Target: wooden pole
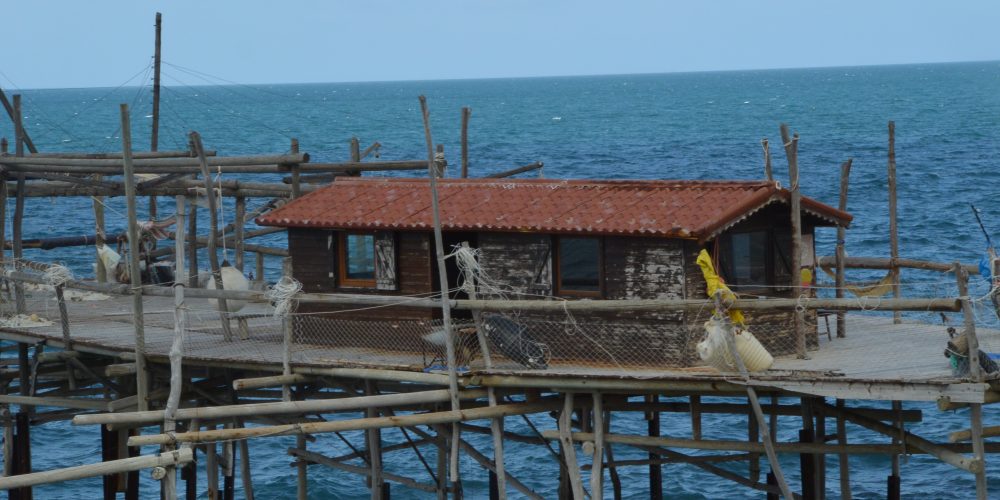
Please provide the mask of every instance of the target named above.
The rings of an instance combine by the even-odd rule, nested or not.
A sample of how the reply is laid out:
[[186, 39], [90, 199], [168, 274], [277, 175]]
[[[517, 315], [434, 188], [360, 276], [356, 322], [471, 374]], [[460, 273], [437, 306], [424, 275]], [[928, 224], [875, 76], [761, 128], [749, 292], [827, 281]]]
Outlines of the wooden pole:
[[[291, 168], [292, 188], [291, 198], [297, 198], [301, 196], [301, 167], [297, 164], [293, 164]], [[291, 140], [290, 149], [292, 154], [298, 154], [299, 150], [299, 142], [297, 138], [292, 138]]]
[[[152, 106], [152, 114], [150, 152], [158, 152], [159, 125], [160, 109], [160, 80], [161, 58], [161, 32], [162, 24], [161, 13], [157, 12], [155, 18], [155, 31], [153, 73]], [[149, 197], [149, 215], [151, 220], [155, 220], [157, 215], [157, 203], [155, 194]]]
[[[23, 256], [22, 249], [22, 237], [25, 196], [25, 178], [23, 174], [17, 174], [16, 200], [13, 227], [12, 255], [14, 262], [13, 268], [17, 269]], [[23, 114], [21, 104], [21, 95], [16, 93], [13, 97], [13, 107], [15, 122], [15, 155], [21, 158], [24, 154], [25, 138], [23, 124]], [[23, 284], [15, 283], [15, 301], [17, 314], [24, 314], [26, 310]]]
[[174, 255], [175, 263], [175, 282], [187, 283], [187, 273], [185, 260], [186, 254], [185, 246], [186, 236], [185, 231], [186, 227], [187, 205], [187, 197], [179, 195], [175, 197], [176, 230], [174, 235], [175, 245]]
[[[368, 460], [370, 468], [370, 495], [373, 500], [382, 500], [383, 487], [384, 487], [382, 452], [381, 445], [381, 433], [379, 429], [369, 429], [366, 431], [368, 454]], [[375, 383], [370, 380], [365, 380], [365, 395], [370, 396], [377, 394], [377, 389]], [[379, 411], [373, 407], [367, 407], [366, 412], [367, 418], [376, 418], [380, 416]]]
[[[840, 494], [842, 500], [851, 500], [852, 496], [850, 486], [850, 474], [849, 453], [841, 453], [837, 455], [840, 475]], [[846, 422], [843, 416], [838, 414], [836, 417], [837, 437], [839, 445], [843, 446], [847, 445]], [[843, 399], [836, 399], [836, 409], [842, 410], [846, 407]]]
[[[975, 313], [968, 292], [968, 275], [957, 261], [954, 266], [959, 296], [963, 306], [964, 324], [965, 335], [968, 342], [968, 360], [971, 379], [976, 382], [984, 382], [985, 374], [980, 364], [980, 356], [979, 345], [975, 322]], [[975, 403], [970, 405], [970, 427], [973, 452], [977, 466], [974, 470], [976, 478], [976, 493], [978, 499], [985, 500], [988, 496], [984, 445], [982, 427], [982, 404]]]
[[750, 377], [745, 365], [737, 349], [732, 324], [722, 305], [721, 293], [714, 297], [716, 304], [716, 310], [720, 312], [721, 322], [726, 334], [727, 346], [743, 379], [747, 384], [747, 392], [749, 401], [756, 417], [767, 456], [772, 467], [772, 471], [785, 498], [789, 500], [793, 498], [777, 458], [774, 446], [774, 442], [769, 429], [765, 422], [764, 416], [755, 389], [749, 384]]
[[198, 222], [198, 207], [193, 198], [190, 204], [190, 211], [188, 219], [188, 227], [187, 232], [188, 244], [187, 253], [188, 272], [189, 288], [197, 288], [199, 284], [198, 255], [198, 246], [197, 232]]
[[[211, 174], [204, 151], [200, 134], [192, 130], [190, 134], [190, 139], [201, 165], [201, 173], [204, 179], [205, 187], [207, 195], [210, 215], [210, 232], [208, 236], [208, 255], [210, 263], [212, 276], [217, 290], [224, 290], [218, 258], [217, 248], [218, 228], [218, 208], [216, 202], [215, 191], [212, 183]], [[233, 339], [228, 315], [227, 303], [223, 297], [217, 300], [224, 339], [228, 341]]]
[[129, 109], [127, 104], [121, 104], [120, 109], [123, 150], [124, 180], [126, 188], [128, 227], [129, 261], [130, 279], [133, 296], [132, 318], [135, 329], [135, 354], [138, 407], [139, 411], [144, 411], [148, 409], [148, 385], [146, 361], [144, 324], [141, 277], [139, 267], [139, 232], [136, 211], [135, 178], [131, 155], [131, 135]]
[[[234, 251], [235, 255], [235, 266], [241, 273], [244, 271], [245, 249], [245, 237], [244, 232], [246, 217], [246, 197], [237, 197], [235, 203], [234, 239], [235, 239]], [[246, 318], [242, 316], [237, 318], [237, 323], [240, 339], [249, 339], [249, 326]]]
[[[17, 128], [17, 122], [22, 119], [22, 114], [11, 105], [2, 89], [0, 89], [0, 101]], [[22, 136], [22, 140], [28, 151], [34, 155], [38, 152], [26, 130], [24, 130], [22, 125], [20, 135]], [[20, 99], [20, 96], [15, 96], [15, 99]]]
[[[900, 277], [895, 262], [899, 257], [897, 215], [897, 195], [896, 172], [895, 149], [895, 126], [894, 121], [889, 121], [888, 126], [889, 141], [888, 152], [888, 177], [889, 205], [888, 209], [889, 215], [890, 256], [893, 266], [891, 270], [895, 275], [893, 281], [893, 298], [901, 298]], [[901, 312], [894, 311], [893, 316], [895, 325], [901, 323]]]
[[471, 108], [467, 107], [463, 107], [461, 117], [461, 178], [468, 178], [468, 165], [469, 161], [468, 144], [468, 127], [471, 114]]
[[[282, 353], [282, 371], [283, 375], [288, 376], [292, 375], [291, 368], [291, 353], [293, 341], [294, 327], [294, 318], [288, 313], [282, 319], [283, 338]], [[293, 265], [292, 258], [288, 257], [283, 260], [282, 272], [284, 277], [293, 278]], [[289, 384], [282, 384], [282, 400], [286, 402], [291, 402], [291, 390]]]
[[[846, 241], [846, 228], [839, 224], [837, 230], [836, 255], [836, 287], [835, 294], [837, 299], [844, 298], [845, 278], [845, 265], [846, 251], [845, 247]], [[847, 203], [849, 176], [853, 160], [850, 158], [841, 165], [839, 200], [838, 209], [844, 213], [847, 209]], [[843, 312], [837, 312], [837, 338], [846, 338], [846, 324], [845, 326], [846, 314]]]
[[563, 451], [563, 457], [569, 478], [574, 499], [584, 499], [584, 492], [580, 475], [580, 470], [577, 461], [576, 450], [571, 437], [572, 431], [571, 426], [574, 396], [572, 392], [566, 392], [564, 396], [563, 406], [559, 416], [558, 431], [560, 445]]
[[[491, 419], [491, 431], [494, 449], [494, 462], [497, 494], [498, 498], [506, 498], [506, 476], [504, 460], [503, 433], [503, 418]], [[493, 366], [491, 353], [488, 340], [486, 337], [480, 311], [473, 311], [473, 317], [477, 332], [477, 338], [486, 369], [490, 370]], [[471, 269], [466, 269], [464, 274], [465, 290], [471, 300], [477, 299], [477, 284], [475, 276]], [[489, 406], [497, 406], [497, 400], [495, 389], [487, 386], [487, 394]], [[462, 247], [466, 249], [470, 248], [467, 242], [463, 242]]]
[[[790, 138], [787, 124], [781, 124], [780, 131], [789, 165], [790, 199], [792, 244], [791, 253], [792, 280], [796, 294], [801, 295], [804, 291], [801, 281], [802, 228], [801, 223], [801, 196], [799, 186], [799, 174], [797, 156], [798, 134]], [[795, 335], [797, 356], [801, 359], [807, 359], [806, 347], [804, 311], [796, 310], [795, 315]]]
[[159, 120], [160, 114], [159, 110], [160, 106], [160, 80], [161, 58], [161, 39], [162, 15], [158, 11], [155, 16], [155, 34], [154, 51], [153, 72], [152, 113], [151, 138], [150, 151], [154, 152], [158, 151]]
[[763, 138], [761, 144], [763, 149], [764, 157], [765, 177], [769, 182], [774, 180], [773, 174], [772, 167], [771, 155], [769, 149], [769, 143], [767, 138]]
[[[891, 466], [891, 472], [887, 482], [887, 498], [890, 500], [899, 500], [901, 495], [900, 459], [899, 454], [894, 454], [890, 456]], [[891, 405], [893, 410], [898, 413], [901, 409], [901, 403], [898, 401], [892, 401]], [[900, 444], [904, 437], [900, 431], [900, 435], [892, 437], [892, 444]], [[902, 423], [899, 418], [892, 423], [902, 431]]]
[[[186, 309], [184, 293], [185, 289], [184, 282], [176, 279], [173, 286], [174, 294], [174, 339], [169, 353], [170, 367], [170, 389], [164, 412], [163, 430], [167, 433], [174, 432], [176, 428], [176, 413], [179, 406], [183, 383], [183, 350], [186, 327]], [[172, 467], [167, 467], [167, 474], [161, 484], [163, 498], [170, 499], [176, 498], [176, 470]], [[174, 445], [168, 444], [164, 446], [164, 451], [172, 451]], [[180, 244], [184, 240], [179, 240]], [[183, 255], [182, 251], [179, 255]]]
[[[662, 468], [660, 464], [651, 462], [648, 467], [649, 475], [649, 495], [651, 500], [662, 500], [663, 496], [662, 477]], [[646, 413], [647, 425], [647, 434], [653, 438], [659, 437], [661, 433], [660, 414], [658, 411], [651, 411]], [[650, 395], [646, 397], [647, 402], [657, 402], [658, 396], [654, 395]], [[651, 459], [656, 457], [650, 456]]]
[[186, 463], [192, 461], [192, 452], [189, 448], [157, 455], [143, 456], [72, 467], [9, 477], [0, 478], [0, 490], [6, 490], [80, 479], [145, 469]]
[[[443, 299], [447, 299], [448, 282], [444, 257], [444, 248], [440, 220], [440, 211], [437, 187], [437, 178], [439, 171], [435, 156], [429, 120], [429, 112], [425, 95], [419, 96], [423, 118], [428, 158], [428, 173], [430, 180], [435, 246], [438, 268], [440, 289]], [[453, 411], [458, 411], [460, 407], [458, 392], [454, 338], [454, 334], [452, 330], [450, 305], [448, 300], [442, 300], [442, 324], [446, 338], [446, 353], [448, 368], [449, 388], [452, 392], [451, 405]], [[451, 471], [450, 478], [454, 488], [459, 479], [458, 460], [458, 442], [460, 438], [460, 431], [456, 422], [452, 429], [452, 442]]]
[[604, 438], [605, 434], [604, 427], [604, 419], [603, 396], [599, 391], [592, 394], [593, 402], [593, 423], [595, 439], [591, 473], [591, 500], [603, 500], [603, 474]]

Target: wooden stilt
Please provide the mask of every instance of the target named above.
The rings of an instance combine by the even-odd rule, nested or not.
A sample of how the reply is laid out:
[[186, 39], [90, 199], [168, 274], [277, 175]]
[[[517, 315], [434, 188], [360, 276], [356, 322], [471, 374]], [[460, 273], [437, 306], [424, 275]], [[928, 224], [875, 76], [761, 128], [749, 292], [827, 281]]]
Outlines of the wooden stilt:
[[[613, 444], [606, 442], [605, 451], [605, 456], [608, 464], [609, 477], [611, 481], [614, 499], [617, 500], [622, 500], [622, 483], [615, 464], [613, 449]], [[604, 431], [606, 435], [611, 432], [611, 423], [613, 412], [607, 411], [604, 420]]]
[[574, 499], [584, 499], [584, 492], [580, 472], [577, 460], [576, 451], [571, 435], [572, 431], [571, 426], [571, 422], [573, 410], [573, 393], [567, 392], [564, 396], [564, 401], [562, 410], [559, 419], [559, 429], [560, 443], [563, 454], [563, 459], [566, 467], [572, 493]]
[[[748, 411], [747, 415], [748, 431], [748, 441], [755, 443], [759, 442], [759, 426], [761, 425], [757, 420], [751, 406], [748, 400]], [[760, 453], [751, 453], [748, 462], [748, 475], [750, 480], [756, 483], [760, 480]]]
[[[816, 480], [816, 495], [819, 500], [825, 500], [826, 496], [826, 453], [814, 454], [814, 461]], [[824, 444], [826, 443], [826, 417], [825, 413], [817, 411], [812, 411], [815, 424], [814, 441]], [[825, 402], [822, 397], [817, 400], [820, 409]]]
[[[236, 455], [232, 440], [222, 443], [223, 468], [222, 466], [223, 479], [222, 500], [234, 500], [235, 490], [235, 459]], [[229, 423], [223, 426], [227, 429], [233, 429], [233, 424]]]
[[601, 393], [596, 392], [592, 394], [593, 402], [593, 427], [595, 436], [594, 445], [594, 449], [592, 457], [591, 482], [591, 500], [603, 500], [603, 474], [604, 438], [604, 418], [603, 397]]
[[[651, 461], [649, 468], [649, 491], [651, 500], [660, 500], [663, 498], [662, 475], [662, 468], [660, 464]], [[646, 414], [648, 435], [655, 438], [660, 436], [660, 413], [657, 411], [651, 411]], [[648, 402], [655, 402], [659, 397], [650, 395], [646, 398]], [[649, 459], [657, 458], [654, 454], [650, 454]]]
[[[251, 470], [249, 448], [247, 440], [239, 440], [239, 454], [240, 474], [242, 482], [244, 497], [247, 500], [254, 500], [254, 491]], [[238, 427], [245, 427], [241, 419], [238, 423]]]
[[187, 253], [188, 279], [190, 288], [196, 288], [199, 286], [198, 253], [197, 226], [198, 228], [198, 205], [192, 201], [190, 204], [190, 210], [188, 218], [188, 227], [187, 232], [188, 244]]
[[[805, 452], [800, 454], [800, 471], [802, 495], [804, 499], [811, 500], [817, 499], [815, 472], [816, 474], [815, 455]], [[801, 397], [802, 419], [802, 427], [799, 432], [799, 443], [810, 443], [814, 442], [815, 435], [810, 402], [809, 398]]]
[[[381, 433], [379, 429], [368, 429], [366, 433], [369, 458], [368, 462], [371, 469], [370, 479], [371, 479], [370, 491], [372, 500], [381, 500], [383, 483], [384, 485], [381, 444]], [[372, 380], [365, 380], [365, 394], [371, 396], [377, 394], [377, 388]], [[366, 417], [373, 418], [380, 416], [376, 408], [370, 407], [366, 409]]]
[[[205, 443], [205, 459], [207, 494], [209, 500], [221, 500], [218, 478], [219, 469], [217, 444], [215, 442]], [[206, 425], [206, 430], [211, 431], [215, 429], [216, 425]]]
[[[291, 196], [293, 198], [297, 198], [301, 196], [301, 176], [300, 174], [301, 170], [299, 164], [296, 163], [291, 166], [291, 183], [292, 187]], [[299, 146], [298, 139], [292, 137], [290, 149], [292, 154], [298, 154]]]
[[[851, 500], [852, 497], [850, 485], [850, 474], [849, 455], [841, 452], [838, 456], [840, 479], [840, 495], [842, 500]], [[836, 415], [838, 444], [843, 445], [847, 445], [846, 422], [842, 415]], [[836, 402], [836, 407], [841, 410], [845, 407], [844, 401], [839, 398]]]
[[689, 398], [690, 413], [692, 430], [692, 439], [701, 439], [702, 429], [702, 424], [700, 407], [701, 395], [691, 395]]
[[[118, 436], [119, 432], [110, 430], [105, 426], [100, 426], [101, 435], [102, 457], [102, 461], [106, 462], [118, 459]], [[119, 474], [107, 474], [102, 477], [102, 482], [103, 500], [115, 500], [117, 496]]]
[[[13, 476], [28, 474], [32, 473], [31, 456], [30, 417], [28, 412], [20, 411], [15, 414], [14, 421], [15, 426], [14, 435], [14, 467]], [[31, 486], [24, 486], [10, 491], [10, 498], [13, 500], [31, 500], [33, 497], [33, 492]]]

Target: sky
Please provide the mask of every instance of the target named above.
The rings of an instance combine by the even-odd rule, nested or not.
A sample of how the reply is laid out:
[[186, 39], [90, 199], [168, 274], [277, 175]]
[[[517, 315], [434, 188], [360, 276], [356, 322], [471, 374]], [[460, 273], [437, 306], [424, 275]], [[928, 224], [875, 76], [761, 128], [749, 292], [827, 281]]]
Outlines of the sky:
[[450, 0], [282, 1], [236, 0], [107, 1], [52, 0], [5, 2], [3, 37], [7, 45], [0, 55], [0, 84], [21, 88], [116, 87], [143, 70], [152, 60], [154, 13], [163, 12], [163, 61], [241, 83], [340, 82], [648, 73], [1000, 60], [1000, 2], [985, 0], [947, 2], [884, 0], [821, 2], [775, 0], [745, 1]]

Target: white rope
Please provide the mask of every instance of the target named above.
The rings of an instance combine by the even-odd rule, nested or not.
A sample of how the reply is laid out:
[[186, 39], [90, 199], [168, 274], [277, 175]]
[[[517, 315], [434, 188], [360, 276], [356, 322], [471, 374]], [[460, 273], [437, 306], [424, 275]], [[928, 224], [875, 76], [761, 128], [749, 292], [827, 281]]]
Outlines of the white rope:
[[290, 315], [294, 310], [294, 298], [302, 289], [302, 284], [290, 276], [283, 276], [278, 282], [273, 285], [269, 286], [264, 296], [269, 300], [274, 303], [274, 317], [284, 317]]
[[53, 264], [46, 269], [42, 276], [46, 283], [54, 287], [57, 287], [66, 283], [74, 279], [73, 273], [68, 267], [58, 264]]

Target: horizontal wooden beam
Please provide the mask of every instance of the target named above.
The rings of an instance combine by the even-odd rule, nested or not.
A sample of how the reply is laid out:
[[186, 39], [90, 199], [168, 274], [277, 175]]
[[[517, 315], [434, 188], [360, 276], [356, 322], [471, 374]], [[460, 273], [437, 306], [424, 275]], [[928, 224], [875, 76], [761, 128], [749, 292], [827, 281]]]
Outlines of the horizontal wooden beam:
[[[367, 467], [356, 466], [339, 462], [334, 460], [329, 457], [313, 452], [296, 448], [288, 448], [288, 454], [305, 461], [352, 473], [361, 475], [367, 477], [371, 476], [371, 469]], [[410, 478], [387, 472], [381, 471], [382, 476], [385, 480], [392, 481], [407, 487], [421, 491], [432, 493], [437, 491], [436, 485], [420, 483]]]
[[[81, 152], [41, 152], [32, 154], [27, 156], [29, 158], [49, 158], [72, 159], [113, 159], [122, 160], [122, 152], [99, 153]], [[191, 157], [197, 157], [191, 150], [178, 150], [176, 151], [137, 151], [131, 152], [131, 156], [135, 159], [162, 158]], [[213, 150], [205, 151], [205, 156], [217, 156], [217, 152]]]
[[543, 162], [539, 161], [527, 165], [485, 176], [487, 178], [504, 178], [513, 176], [522, 173], [540, 169], [544, 166]]
[[[659, 300], [455, 300], [453, 309], [502, 312], [507, 311], [560, 312], [573, 311], [692, 311], [710, 310], [715, 307], [711, 301], [698, 299], [667, 299]], [[732, 308], [747, 311], [792, 311], [799, 307], [803, 307], [808, 310], [869, 310], [876, 309], [884, 311], [931, 311], [954, 312], [959, 311], [961, 306], [957, 298], [921, 299], [813, 299], [741, 299], [734, 302]]]
[[[64, 158], [52, 156], [30, 156], [18, 157], [4, 154], [0, 159], [0, 165], [15, 171], [28, 171], [17, 169], [31, 167], [79, 167], [79, 171], [92, 169], [86, 173], [102, 173], [109, 171], [122, 175], [123, 162], [122, 158]], [[296, 154], [217, 157], [210, 158], [209, 163], [214, 173], [215, 167], [250, 166], [307, 163], [310, 157], [307, 153]], [[142, 173], [140, 169], [145, 168], [165, 169], [165, 173], [171, 173], [170, 169], [181, 169], [187, 167], [200, 167], [199, 159], [194, 156], [184, 156], [182, 157], [156, 157], [134, 158], [133, 162], [137, 173]]]
[[[893, 259], [889, 258], [857, 257], [846, 257], [844, 263], [846, 268], [863, 269], [873, 269], [888, 270], [894, 267], [901, 268], [907, 268], [927, 270], [942, 272], [952, 272], [954, 268], [954, 263], [943, 263], [913, 259], [897, 258], [893, 267]], [[832, 268], [836, 266], [836, 258], [833, 256], [821, 256], [818, 260], [820, 266]], [[963, 266], [969, 274], [978, 275], [979, 271], [978, 265], [968, 264], [963, 264]]]
[[451, 423], [550, 411], [562, 406], [560, 401], [545, 401], [530, 403], [516, 403], [470, 409], [403, 415], [308, 423], [206, 431], [133, 436], [128, 439], [128, 446], [161, 445], [182, 442], [197, 443], [260, 437], [270, 437], [301, 434], [313, 434], [354, 430], [361, 430]]
[[[445, 389], [410, 393], [387, 394], [331, 399], [317, 399], [301, 401], [256, 403], [186, 408], [177, 409], [174, 416], [175, 420], [228, 418], [267, 415], [287, 415], [327, 413], [373, 407], [397, 406], [448, 401], [450, 397], [449, 391]], [[154, 423], [164, 420], [165, 414], [163, 409], [138, 412], [94, 414], [80, 415], [73, 419], [73, 425], [120, 424], [135, 424]], [[460, 397], [464, 399], [475, 399], [485, 396], [485, 391], [463, 391]]]
[[153, 455], [134, 457], [66, 468], [4, 477], [0, 477], [0, 490], [6, 490], [68, 481], [146, 469], [156, 467], [164, 467], [181, 465], [193, 461], [194, 450], [187, 448]]
[[14, 404], [22, 406], [44, 406], [79, 409], [86, 410], [105, 410], [107, 407], [108, 400], [59, 397], [33, 396], [24, 396], [4, 394], [0, 394], [0, 403], [9, 404]]

